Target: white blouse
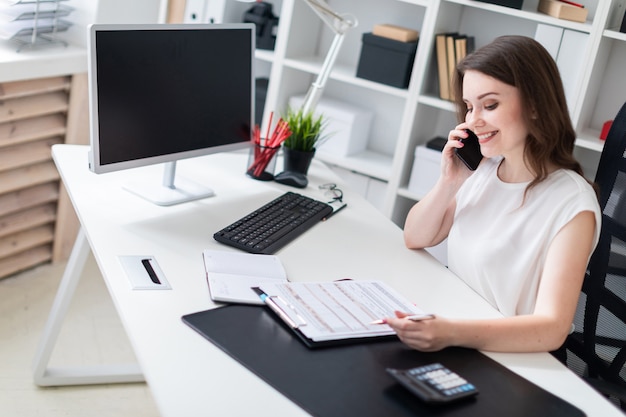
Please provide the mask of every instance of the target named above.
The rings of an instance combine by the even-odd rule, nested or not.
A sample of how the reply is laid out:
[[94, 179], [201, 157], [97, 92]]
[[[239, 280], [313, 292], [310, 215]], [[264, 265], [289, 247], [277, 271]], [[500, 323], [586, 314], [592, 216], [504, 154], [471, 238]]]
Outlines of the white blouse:
[[497, 170], [502, 158], [498, 157], [484, 160], [478, 168], [457, 193], [454, 222], [448, 237], [448, 260], [450, 269], [506, 316], [529, 314], [533, 313], [548, 246], [561, 228], [582, 211], [593, 211], [596, 218], [596, 229], [594, 247], [598, 240], [601, 219], [599, 206], [595, 192], [585, 179], [571, 170], [560, 169], [552, 173], [543, 182], [531, 189], [522, 205], [523, 196], [528, 183], [505, 183], [498, 178]]

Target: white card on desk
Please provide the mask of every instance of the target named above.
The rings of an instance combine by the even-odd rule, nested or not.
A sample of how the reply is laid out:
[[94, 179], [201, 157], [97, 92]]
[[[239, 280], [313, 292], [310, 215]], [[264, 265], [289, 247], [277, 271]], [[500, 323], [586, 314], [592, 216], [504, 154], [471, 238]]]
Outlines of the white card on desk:
[[260, 298], [251, 288], [267, 282], [288, 282], [284, 267], [277, 256], [210, 250], [204, 250], [203, 258], [210, 295], [213, 301], [252, 304], [263, 304]]

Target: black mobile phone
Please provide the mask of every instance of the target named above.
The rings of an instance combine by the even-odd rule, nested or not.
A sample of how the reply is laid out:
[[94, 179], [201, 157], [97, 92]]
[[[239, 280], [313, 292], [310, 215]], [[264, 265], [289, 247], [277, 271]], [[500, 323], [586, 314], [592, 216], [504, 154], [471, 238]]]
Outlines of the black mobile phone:
[[483, 155], [481, 154], [480, 147], [477, 136], [470, 129], [465, 129], [469, 136], [459, 140], [465, 145], [461, 148], [454, 148], [456, 154], [471, 171], [476, 170], [476, 169], [483, 158]]

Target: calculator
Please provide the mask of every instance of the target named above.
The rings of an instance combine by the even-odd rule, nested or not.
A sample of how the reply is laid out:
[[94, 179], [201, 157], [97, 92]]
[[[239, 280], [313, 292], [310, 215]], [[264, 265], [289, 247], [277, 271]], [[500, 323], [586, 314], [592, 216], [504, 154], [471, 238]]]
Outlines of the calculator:
[[403, 370], [390, 368], [387, 368], [387, 372], [397, 380], [401, 384], [422, 400], [431, 403], [444, 403], [474, 396], [478, 394], [477, 388], [454, 372], [439, 363], [434, 363], [427, 365]]

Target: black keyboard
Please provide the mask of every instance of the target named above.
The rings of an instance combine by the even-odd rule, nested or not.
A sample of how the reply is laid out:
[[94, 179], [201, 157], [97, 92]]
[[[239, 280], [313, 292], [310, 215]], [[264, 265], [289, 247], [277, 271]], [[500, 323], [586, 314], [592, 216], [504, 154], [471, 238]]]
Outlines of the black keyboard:
[[264, 254], [272, 254], [332, 213], [333, 208], [327, 204], [294, 192], [287, 192], [214, 234], [214, 239], [222, 243], [251, 253]]

